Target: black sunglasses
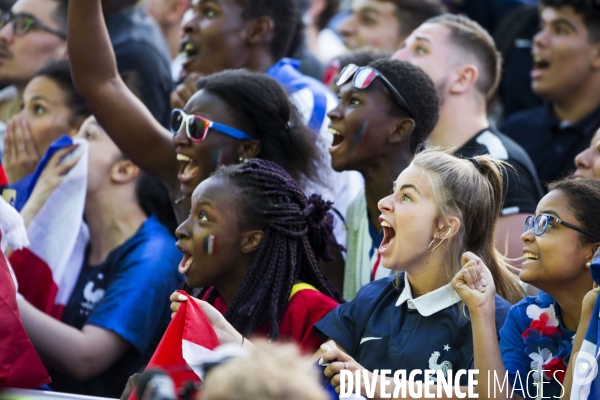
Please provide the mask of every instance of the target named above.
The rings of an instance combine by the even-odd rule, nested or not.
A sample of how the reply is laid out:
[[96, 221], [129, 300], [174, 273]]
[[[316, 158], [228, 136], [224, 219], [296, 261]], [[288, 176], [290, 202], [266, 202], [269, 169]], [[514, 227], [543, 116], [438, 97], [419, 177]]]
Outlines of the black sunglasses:
[[541, 236], [545, 233], [549, 223], [552, 221], [577, 231], [581, 233], [586, 234], [600, 241], [600, 237], [590, 232], [571, 224], [561, 220], [553, 216], [546, 214], [541, 214], [535, 217], [531, 216], [527, 217], [526, 219], [524, 231], [526, 232], [533, 228], [535, 236]]
[[11, 11], [0, 11], [0, 29], [4, 28], [8, 24], [12, 22], [13, 33], [17, 36], [23, 36], [30, 32], [34, 28], [40, 29], [53, 34], [65, 40], [67, 39], [66, 33], [56, 30], [45, 25], [34, 16], [30, 14], [24, 13], [13, 14]]
[[336, 81], [336, 86], [341, 86], [348, 82], [353, 77], [352, 84], [357, 89], [365, 89], [369, 87], [373, 81], [377, 78], [381, 80], [391, 93], [393, 97], [400, 107], [406, 111], [411, 118], [412, 116], [409, 105], [404, 98], [386, 77], [381, 72], [374, 68], [369, 66], [359, 67], [354, 64], [350, 64], [342, 69]]

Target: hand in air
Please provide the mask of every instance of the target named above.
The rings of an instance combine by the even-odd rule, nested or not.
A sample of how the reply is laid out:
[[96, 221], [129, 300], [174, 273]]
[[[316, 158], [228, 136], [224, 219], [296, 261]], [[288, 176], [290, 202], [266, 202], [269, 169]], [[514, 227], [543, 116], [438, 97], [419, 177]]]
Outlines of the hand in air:
[[6, 134], [4, 138], [4, 154], [3, 165], [7, 175], [9, 182], [14, 183], [34, 172], [40, 160], [40, 154], [39, 154], [28, 124], [23, 118], [16, 116], [7, 121]]
[[494, 305], [495, 288], [492, 276], [488, 268], [479, 257], [470, 252], [465, 252], [462, 257], [463, 268], [456, 274], [452, 281], [452, 286], [459, 295], [470, 311], [482, 307], [489, 305]]
[[[334, 341], [329, 341], [321, 345], [320, 349], [324, 353], [319, 361], [319, 365], [330, 363], [323, 372], [327, 377], [331, 377], [331, 383], [337, 393], [340, 393], [341, 387], [341, 381], [340, 374], [342, 370], [349, 370], [355, 377], [355, 370], [366, 370], [349, 355], [337, 347]], [[364, 381], [361, 378], [361, 392], [365, 394]], [[349, 387], [345, 392], [354, 392], [354, 387]], [[367, 371], [370, 374], [368, 379], [371, 379], [371, 372]], [[346, 385], [349, 383], [346, 380]]]

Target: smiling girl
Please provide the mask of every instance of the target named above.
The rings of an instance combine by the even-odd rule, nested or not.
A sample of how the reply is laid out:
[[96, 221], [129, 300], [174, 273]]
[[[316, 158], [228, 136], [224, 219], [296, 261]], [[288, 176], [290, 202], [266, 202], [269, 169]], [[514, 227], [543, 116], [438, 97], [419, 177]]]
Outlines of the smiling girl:
[[[240, 165], [222, 167], [210, 178], [202, 182], [192, 194], [192, 207], [189, 217], [177, 230], [177, 245], [184, 254], [178, 270], [185, 276], [187, 286], [200, 289], [197, 297], [209, 303], [222, 313], [232, 328], [233, 341], [242, 342], [242, 335], [259, 334], [274, 340], [281, 338], [296, 342], [305, 350], [314, 350], [321, 342], [312, 330], [313, 324], [337, 305], [341, 297], [319, 267], [319, 260], [329, 260], [328, 245], [335, 241], [332, 232], [332, 216], [328, 212], [332, 203], [322, 201], [318, 194], [307, 198], [294, 181], [282, 168], [271, 162], [262, 160], [250, 160]], [[179, 295], [175, 293], [171, 296], [173, 312], [179, 308]], [[222, 343], [228, 342], [220, 337]]]
[[[522, 280], [542, 290], [537, 297], [528, 297], [512, 307], [501, 331], [501, 340], [498, 346], [488, 340], [492, 333], [490, 314], [494, 314], [494, 289], [495, 277], [491, 277], [484, 261], [477, 257], [456, 275], [453, 285], [469, 309], [472, 320], [475, 355], [475, 367], [484, 372], [481, 376], [487, 376], [488, 370], [503, 378], [507, 371], [510, 384], [509, 390], [514, 389], [515, 398], [537, 398], [539, 394], [545, 398], [569, 398], [573, 374], [570, 356], [579, 351], [586, 332], [598, 293], [598, 289], [593, 289], [593, 280], [590, 271], [590, 263], [595, 252], [600, 245], [600, 227], [597, 222], [600, 208], [600, 181], [588, 179], [578, 180], [570, 178], [549, 185], [550, 192], [537, 204], [536, 216], [529, 216], [525, 223], [525, 231], [521, 237], [524, 244], [523, 252], [525, 257], [520, 274]], [[481, 379], [478, 393], [493, 393], [492, 383]], [[484, 291], [475, 290], [472, 284], [482, 279], [488, 283]], [[497, 393], [496, 398], [507, 399], [512, 397], [507, 392]], [[477, 276], [473, 281], [470, 276]]]
[[[473, 362], [473, 347], [470, 318], [461, 312], [460, 299], [449, 283], [462, 266], [461, 257], [468, 250], [475, 251], [486, 260], [498, 285], [500, 295], [514, 303], [524, 297], [518, 281], [494, 247], [494, 233], [502, 201], [501, 163], [488, 156], [479, 156], [472, 159], [458, 159], [448, 154], [429, 150], [416, 155], [413, 163], [400, 174], [394, 184], [393, 193], [379, 201], [380, 221], [384, 231], [384, 237], [378, 250], [381, 255], [383, 266], [400, 273], [363, 286], [353, 301], [339, 306], [314, 326], [323, 338], [330, 338], [334, 341], [323, 346], [322, 361], [332, 363], [325, 369], [325, 375], [330, 376], [334, 387], [341, 385], [339, 372], [343, 369], [372, 371], [376, 369], [407, 370], [441, 369], [447, 378], [447, 370], [469, 369]], [[491, 341], [495, 340], [507, 314], [510, 303], [496, 295], [490, 301], [497, 307], [490, 317]], [[466, 386], [466, 375], [461, 380], [461, 386]]]

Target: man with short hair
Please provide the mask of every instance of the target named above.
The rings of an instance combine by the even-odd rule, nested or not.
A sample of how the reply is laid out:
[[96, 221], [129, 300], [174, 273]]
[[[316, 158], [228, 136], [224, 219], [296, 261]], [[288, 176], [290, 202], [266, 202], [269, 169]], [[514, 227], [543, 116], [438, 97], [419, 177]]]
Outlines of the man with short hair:
[[438, 0], [354, 0], [351, 5], [350, 15], [339, 25], [338, 30], [347, 48], [353, 50], [365, 47], [392, 52], [399, 48], [402, 43], [411, 32], [427, 19], [443, 14], [443, 7]]
[[511, 258], [522, 257], [522, 245], [520, 238], [525, 217], [535, 212], [538, 201], [543, 194], [532, 163], [525, 151], [512, 140], [491, 128], [487, 118], [486, 101], [494, 92], [498, 86], [501, 70], [500, 58], [492, 38], [480, 25], [466, 17], [445, 14], [425, 22], [408, 37], [403, 47], [394, 54], [392, 58], [408, 61], [423, 68], [436, 84], [442, 100], [439, 121], [427, 141], [430, 145], [453, 151], [456, 156], [465, 157], [488, 154], [509, 164], [504, 175], [504, 202], [497, 230], [497, 247]]
[[542, 182], [551, 182], [575, 170], [574, 157], [589, 145], [590, 140], [600, 125], [600, 41], [600, 4], [590, 1], [586, 2], [571, 0], [540, 0], [541, 31], [534, 37], [533, 50], [534, 67], [531, 73], [533, 91], [549, 103], [539, 107], [516, 114], [507, 119], [501, 129], [521, 145], [530, 154]]
[[3, 11], [0, 17], [0, 86], [5, 88], [0, 92], [0, 121], [4, 123], [20, 110], [22, 94], [26, 85], [38, 69], [50, 61], [61, 58], [66, 56], [66, 8], [57, 0], [18, 0], [13, 6], [10, 12]]

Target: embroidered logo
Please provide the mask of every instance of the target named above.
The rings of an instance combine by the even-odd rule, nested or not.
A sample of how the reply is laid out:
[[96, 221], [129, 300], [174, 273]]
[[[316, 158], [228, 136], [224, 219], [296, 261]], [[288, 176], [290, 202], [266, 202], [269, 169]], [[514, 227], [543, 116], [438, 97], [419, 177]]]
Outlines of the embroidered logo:
[[83, 295], [86, 301], [80, 304], [82, 307], [88, 310], [92, 310], [95, 304], [101, 300], [104, 296], [106, 290], [98, 288], [99, 289], [94, 290], [94, 281], [89, 281], [84, 288]]
[[[434, 370], [441, 370], [445, 378], [447, 378], [447, 371], [452, 369], [452, 364], [448, 361], [443, 361], [438, 365], [438, 360], [440, 356], [440, 352], [434, 351], [431, 355], [429, 359], [429, 369]], [[432, 381], [437, 383], [437, 377], [438, 376], [434, 375], [430, 377]]]

